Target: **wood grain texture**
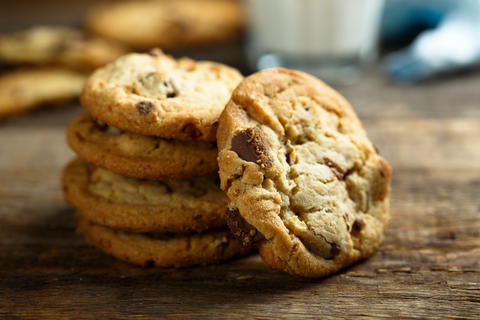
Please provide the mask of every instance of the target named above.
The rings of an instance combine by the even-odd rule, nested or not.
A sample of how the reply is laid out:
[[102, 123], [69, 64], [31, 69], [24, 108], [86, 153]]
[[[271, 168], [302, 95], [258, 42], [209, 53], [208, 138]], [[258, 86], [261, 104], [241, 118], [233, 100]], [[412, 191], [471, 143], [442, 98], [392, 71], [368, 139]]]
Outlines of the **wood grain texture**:
[[398, 87], [384, 83], [380, 76], [372, 75], [358, 85], [340, 89], [350, 100], [363, 120], [369, 135], [394, 168], [391, 199], [392, 217], [383, 245], [374, 256], [325, 279], [311, 280], [291, 276], [272, 270], [256, 255], [217, 266], [177, 270], [167, 269], [141, 269], [116, 260], [87, 245], [75, 231], [74, 211], [62, 201], [60, 187], [60, 171], [73, 154], [67, 148], [64, 137], [65, 126], [81, 108], [44, 110], [0, 123], [0, 318], [82, 318], [225, 318], [232, 319], [255, 318], [261, 319], [284, 318], [441, 318], [480, 319], [480, 99], [479, 95], [480, 73], [413, 87]]

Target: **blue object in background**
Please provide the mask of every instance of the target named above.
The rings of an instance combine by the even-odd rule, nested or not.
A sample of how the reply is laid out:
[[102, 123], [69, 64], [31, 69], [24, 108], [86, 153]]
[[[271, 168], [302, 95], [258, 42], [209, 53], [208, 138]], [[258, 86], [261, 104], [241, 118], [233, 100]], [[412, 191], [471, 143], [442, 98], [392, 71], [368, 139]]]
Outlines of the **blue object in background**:
[[423, 80], [438, 75], [469, 68], [480, 64], [480, 0], [447, 0], [411, 1], [392, 1], [387, 4], [383, 26], [383, 38], [388, 42], [407, 37], [418, 28], [427, 29], [418, 35], [410, 46], [402, 50], [387, 56], [385, 64], [387, 73], [392, 79], [402, 82], [413, 82]]

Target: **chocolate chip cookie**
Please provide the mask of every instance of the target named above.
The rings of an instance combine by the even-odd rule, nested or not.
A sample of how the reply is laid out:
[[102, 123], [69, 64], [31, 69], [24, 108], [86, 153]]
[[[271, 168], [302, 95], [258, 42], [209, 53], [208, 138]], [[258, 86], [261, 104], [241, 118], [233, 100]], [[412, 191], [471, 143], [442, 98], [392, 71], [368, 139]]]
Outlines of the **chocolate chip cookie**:
[[7, 64], [18, 65], [51, 65], [83, 70], [91, 70], [113, 60], [126, 52], [125, 48], [121, 46], [99, 38], [87, 37], [80, 31], [72, 28], [55, 26], [37, 26], [29, 29], [0, 36], [0, 60]]
[[217, 177], [207, 177], [188, 180], [174, 180], [154, 181], [133, 179], [122, 176], [101, 168], [90, 166], [80, 159], [74, 159], [64, 170], [62, 182], [64, 197], [71, 205], [83, 212], [85, 217], [97, 224], [111, 228], [135, 232], [181, 232], [200, 231], [225, 226], [225, 212], [228, 200], [224, 193], [219, 189]]
[[242, 79], [241, 74], [235, 69], [213, 62], [198, 62], [185, 58], [177, 60], [164, 54], [159, 50], [155, 50], [148, 54], [128, 54], [99, 69], [90, 76], [81, 95], [81, 103], [92, 117], [122, 130], [144, 135], [158, 136], [169, 139], [215, 141], [216, 122], [230, 96], [232, 91]]
[[119, 174], [140, 179], [151, 179], [155, 180], [166, 179], [182, 179], [203, 176], [212, 176], [217, 174], [218, 170], [217, 159], [217, 150], [215, 142], [196, 141], [186, 142], [136, 134], [124, 131], [108, 125], [102, 122], [93, 120], [89, 115], [85, 114], [79, 116], [71, 122], [67, 130], [67, 140], [72, 149], [81, 157], [88, 162], [107, 169]]
[[93, 223], [83, 217], [83, 212], [78, 212], [78, 228], [90, 244], [99, 248], [105, 252], [127, 262], [146, 267], [186, 267], [196, 265], [205, 265], [219, 263], [223, 261], [248, 254], [252, 249], [244, 246], [230, 235], [228, 231], [220, 229], [203, 233], [191, 234], [151, 234], [133, 233], [115, 230]]
[[217, 0], [177, 0], [175, 1], [124, 1], [98, 5], [90, 9], [87, 15], [87, 28], [92, 32], [105, 38], [114, 40], [134, 48], [143, 49], [158, 46], [165, 50], [196, 47], [196, 46], [223, 42], [238, 38], [244, 27], [244, 13], [241, 1]]
[[263, 260], [275, 268], [307, 277], [321, 277], [335, 272], [344, 267], [372, 254], [382, 241], [384, 229], [389, 219], [389, 204], [388, 199], [391, 169], [387, 162], [377, 153], [350, 105], [342, 96], [319, 80], [305, 73], [278, 68], [261, 71], [248, 77], [236, 88], [220, 118], [217, 136], [218, 140], [221, 187], [232, 201], [228, 215], [229, 225], [242, 230], [233, 230], [244, 242], [251, 243], [257, 242]]
[[12, 71], [4, 74], [0, 76], [0, 118], [2, 117], [20, 113], [48, 104], [58, 103], [78, 97], [82, 89], [86, 76], [84, 74], [64, 69], [52, 68], [50, 69], [39, 69]]

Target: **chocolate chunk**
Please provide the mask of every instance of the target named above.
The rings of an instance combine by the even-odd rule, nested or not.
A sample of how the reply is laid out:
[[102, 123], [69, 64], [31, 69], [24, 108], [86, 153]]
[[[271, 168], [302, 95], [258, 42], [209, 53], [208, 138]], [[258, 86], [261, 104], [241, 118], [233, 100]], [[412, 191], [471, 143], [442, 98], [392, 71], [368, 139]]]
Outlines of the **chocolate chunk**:
[[232, 233], [237, 239], [241, 241], [244, 246], [254, 245], [261, 241], [265, 239], [263, 235], [253, 226], [246, 221], [240, 214], [239, 209], [232, 209], [228, 208], [226, 214], [226, 222]]
[[188, 123], [183, 127], [182, 132], [184, 133], [189, 137], [192, 139], [194, 139], [199, 137], [203, 134], [198, 129], [195, 124], [192, 123]]
[[256, 128], [248, 128], [244, 130], [237, 132], [233, 137], [231, 143], [231, 150], [237, 153], [239, 157], [246, 161], [257, 163], [260, 167], [265, 168], [271, 167], [272, 163], [271, 159], [269, 157], [269, 152], [270, 148], [268, 143], [260, 129], [255, 127]]
[[329, 159], [327, 158], [324, 159], [326, 165], [329, 167], [332, 172], [339, 180], [343, 180], [344, 176], [344, 174], [342, 173], [340, 168], [334, 163]]
[[352, 225], [352, 233], [357, 234], [362, 231], [364, 227], [364, 223], [363, 220], [359, 219], [356, 219]]
[[142, 101], [138, 103], [137, 104], [136, 106], [139, 113], [145, 115], [149, 114], [153, 110], [154, 104], [148, 101]]

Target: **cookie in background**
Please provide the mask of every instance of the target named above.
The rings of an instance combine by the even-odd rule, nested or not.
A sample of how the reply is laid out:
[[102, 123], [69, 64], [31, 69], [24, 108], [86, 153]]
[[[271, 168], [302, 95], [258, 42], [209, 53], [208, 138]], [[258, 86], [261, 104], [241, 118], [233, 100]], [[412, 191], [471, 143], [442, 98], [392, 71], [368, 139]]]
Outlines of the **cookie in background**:
[[18, 65], [43, 66], [47, 65], [52, 66], [59, 66], [81, 71], [90, 71], [107, 63], [126, 53], [126, 49], [121, 45], [96, 37], [90, 37], [86, 35], [80, 30], [63, 26], [36, 26], [28, 29], [8, 34], [0, 35], [0, 60], [3, 64], [18, 66]]
[[164, 50], [188, 49], [201, 46], [227, 42], [238, 39], [242, 35], [245, 25], [245, 14], [242, 1], [226, 0], [178, 0], [174, 1], [156, 0], [148, 1], [125, 1], [105, 2], [90, 8], [86, 18], [86, 28], [91, 32], [104, 38], [113, 40], [135, 49], [148, 49], [152, 47], [159, 47]]
[[88, 72], [113, 60], [124, 53], [126, 49], [120, 45], [95, 37], [87, 37], [81, 30], [60, 26], [38, 26], [8, 34], [0, 35], [0, 63], [7, 66], [21, 67], [21, 70], [13, 70], [0, 75], [0, 118], [25, 112], [46, 105], [62, 103], [77, 98], [81, 91]]
[[43, 105], [64, 102], [77, 98], [81, 91], [87, 76], [86, 74], [62, 68], [36, 68], [34, 69], [29, 69], [13, 71], [0, 75], [0, 118], [29, 111]]

